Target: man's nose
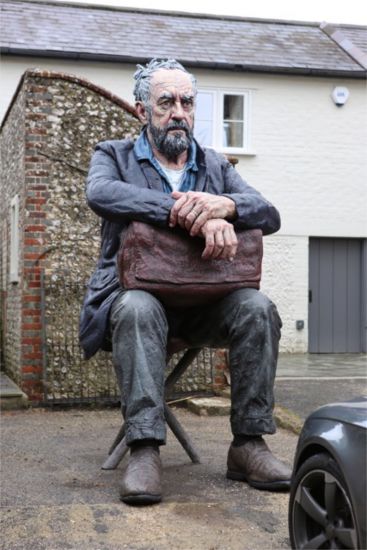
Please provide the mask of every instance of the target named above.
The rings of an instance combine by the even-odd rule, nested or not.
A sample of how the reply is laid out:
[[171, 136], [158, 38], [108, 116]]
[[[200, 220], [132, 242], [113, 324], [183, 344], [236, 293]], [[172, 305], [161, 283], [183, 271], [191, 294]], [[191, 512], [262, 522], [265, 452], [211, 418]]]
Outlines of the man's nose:
[[183, 119], [185, 115], [184, 110], [180, 101], [176, 101], [173, 106], [172, 111], [172, 118], [179, 119]]

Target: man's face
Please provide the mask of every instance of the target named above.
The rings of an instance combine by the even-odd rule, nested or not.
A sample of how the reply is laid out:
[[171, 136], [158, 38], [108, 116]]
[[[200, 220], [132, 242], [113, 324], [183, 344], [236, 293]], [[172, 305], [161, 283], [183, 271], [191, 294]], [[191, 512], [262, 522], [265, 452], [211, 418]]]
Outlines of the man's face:
[[151, 95], [149, 104], [146, 108], [146, 119], [148, 127], [148, 135], [157, 149], [169, 160], [176, 160], [179, 154], [188, 149], [193, 138], [194, 114], [194, 93], [189, 75], [179, 70], [161, 69], [153, 74], [151, 82]]

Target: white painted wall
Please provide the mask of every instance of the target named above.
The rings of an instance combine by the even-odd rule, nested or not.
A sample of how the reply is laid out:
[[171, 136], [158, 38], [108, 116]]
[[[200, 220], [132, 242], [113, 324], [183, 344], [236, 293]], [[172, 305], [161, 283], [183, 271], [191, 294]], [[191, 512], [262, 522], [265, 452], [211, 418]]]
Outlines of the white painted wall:
[[[261, 290], [276, 304], [283, 323], [280, 345], [280, 352], [297, 353], [307, 352], [308, 345], [308, 236], [286, 236], [278, 235], [269, 236], [264, 239], [264, 254]], [[296, 330], [296, 320], [304, 320], [304, 330]]]
[[[235, 73], [216, 72], [211, 74], [198, 74], [199, 86], [211, 86], [218, 85], [235, 89], [252, 89], [252, 146], [255, 156], [241, 157], [238, 169], [248, 181], [264, 193], [268, 198], [281, 207], [282, 219], [282, 235], [340, 236], [359, 237], [367, 235], [366, 207], [367, 203], [367, 106], [366, 81], [351, 79], [336, 79], [309, 77], [241, 74]], [[336, 85], [347, 86], [351, 94], [345, 106], [337, 108], [329, 96]]]
[[78, 60], [65, 60], [29, 57], [11, 56], [3, 55], [0, 65], [0, 76], [1, 80], [0, 95], [0, 119], [1, 121], [15, 91], [22, 74], [28, 69], [38, 68], [44, 70], [49, 70], [68, 73], [79, 77], [83, 77], [98, 85], [103, 87], [129, 102], [133, 103], [133, 96], [132, 94], [134, 65], [127, 65], [116, 63], [110, 63], [90, 62]]
[[[252, 111], [251, 115], [253, 156], [241, 156], [237, 169], [248, 182], [259, 190], [280, 209], [283, 226], [277, 235], [266, 238], [262, 289], [277, 304], [284, 323], [280, 351], [307, 352], [308, 240], [309, 236], [330, 237], [367, 237], [367, 117], [366, 84], [364, 80], [274, 75], [245, 74], [223, 71], [196, 70], [199, 88], [252, 89]], [[87, 78], [132, 103], [134, 65], [75, 61], [66, 61], [4, 56], [2, 63], [2, 84], [0, 101], [1, 119], [22, 74], [28, 68], [39, 68], [66, 72]], [[350, 94], [349, 100], [343, 108], [336, 107], [329, 96], [336, 85], [348, 87]], [[304, 331], [296, 331], [295, 320], [305, 320]]]

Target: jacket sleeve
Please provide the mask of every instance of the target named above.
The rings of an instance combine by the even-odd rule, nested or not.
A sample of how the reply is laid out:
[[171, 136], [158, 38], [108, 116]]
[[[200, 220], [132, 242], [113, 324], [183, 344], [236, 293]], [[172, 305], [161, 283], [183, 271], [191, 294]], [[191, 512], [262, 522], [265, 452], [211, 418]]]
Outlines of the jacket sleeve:
[[222, 166], [222, 171], [224, 182], [224, 191], [223, 195], [232, 199], [236, 203], [237, 217], [233, 222], [234, 226], [239, 229], [248, 229], [257, 228], [261, 229], [264, 235], [272, 234], [279, 230], [281, 224], [279, 211], [257, 191], [243, 180], [240, 175], [226, 159]]
[[91, 160], [87, 181], [86, 193], [88, 204], [95, 213], [110, 222], [121, 223], [132, 220], [140, 221], [166, 227], [168, 221], [168, 217], [175, 200], [170, 195], [160, 191], [141, 187], [122, 180], [116, 160], [114, 148], [107, 142], [102, 142], [97, 145]]

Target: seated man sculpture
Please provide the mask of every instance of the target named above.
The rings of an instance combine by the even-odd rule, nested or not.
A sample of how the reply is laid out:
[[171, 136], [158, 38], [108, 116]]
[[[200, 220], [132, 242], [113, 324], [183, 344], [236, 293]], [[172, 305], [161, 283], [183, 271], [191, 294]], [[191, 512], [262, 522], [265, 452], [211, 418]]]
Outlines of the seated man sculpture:
[[272, 414], [274, 405], [273, 390], [281, 323], [276, 307], [264, 294], [254, 288], [243, 288], [214, 303], [187, 310], [167, 308], [150, 293], [139, 290], [126, 290], [120, 286], [117, 274], [116, 259], [122, 231], [132, 219], [165, 228], [179, 226], [191, 235], [203, 238], [203, 258], [230, 259], [236, 255], [236, 229], [260, 228], [264, 235], [273, 233], [280, 228], [280, 218], [277, 210], [258, 192], [244, 181], [223, 155], [199, 146], [193, 137], [196, 90], [196, 80], [181, 64], [172, 59], [162, 60], [153, 59], [144, 67], [139, 65], [135, 75], [136, 110], [143, 127], [138, 140], [106, 141], [98, 144], [92, 158], [87, 183], [87, 201], [93, 211], [102, 218], [102, 247], [97, 267], [90, 280], [81, 315], [80, 338], [87, 358], [92, 356], [99, 348], [106, 349], [112, 344], [113, 361], [124, 404], [126, 427], [126, 441], [130, 449], [128, 464], [124, 471], [120, 491], [120, 500], [132, 504], [150, 504], [162, 499], [160, 446], [165, 444], [166, 432], [164, 413], [164, 371], [166, 363], [166, 347], [168, 335], [184, 339], [192, 347], [211, 346], [228, 348], [231, 377], [231, 427], [233, 439], [228, 452], [227, 478], [246, 482], [257, 489], [284, 490], [289, 489], [291, 472], [287, 466], [274, 457], [262, 436], [276, 432]]

